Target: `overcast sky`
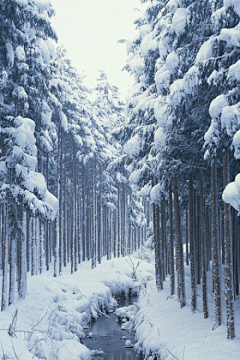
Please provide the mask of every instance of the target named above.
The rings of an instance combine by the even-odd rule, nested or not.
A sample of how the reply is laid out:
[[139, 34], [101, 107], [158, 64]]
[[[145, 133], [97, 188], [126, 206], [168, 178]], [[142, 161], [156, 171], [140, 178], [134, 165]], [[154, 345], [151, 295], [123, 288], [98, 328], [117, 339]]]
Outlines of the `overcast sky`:
[[98, 77], [98, 70], [104, 70], [108, 75], [109, 81], [114, 85], [118, 86], [123, 96], [125, 96], [133, 81], [127, 72], [121, 70], [126, 63], [126, 44], [117, 44], [117, 40], [133, 38], [135, 31], [134, 19], [139, 18], [139, 12], [133, 9], [141, 7], [140, 0], [51, 0], [52, 4], [56, 11], [56, 16], [52, 19], [52, 23], [58, 34], [59, 40], [59, 45], [63, 45], [67, 48], [68, 56], [80, 72], [84, 71], [86, 78], [86, 83], [91, 86], [94, 86], [96, 77]]

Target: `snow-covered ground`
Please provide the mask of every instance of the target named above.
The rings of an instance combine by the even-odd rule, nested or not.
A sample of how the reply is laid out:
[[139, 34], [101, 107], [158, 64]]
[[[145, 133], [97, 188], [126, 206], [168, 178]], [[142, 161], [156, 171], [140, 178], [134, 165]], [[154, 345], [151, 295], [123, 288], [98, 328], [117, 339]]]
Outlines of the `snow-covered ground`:
[[[201, 292], [199, 287], [198, 310], [195, 314], [191, 314], [190, 304], [181, 309], [175, 296], [169, 298], [169, 279], [164, 284], [164, 288], [160, 293], [156, 290], [154, 277], [154, 266], [146, 261], [139, 261], [133, 255], [131, 259], [127, 258], [114, 259], [109, 261], [105, 260], [92, 271], [90, 263], [80, 264], [78, 272], [72, 275], [66, 274], [58, 278], [53, 278], [50, 272], [28, 278], [28, 291], [26, 299], [18, 301], [15, 305], [0, 313], [0, 359], [15, 359], [28, 360], [32, 359], [63, 360], [90, 359], [91, 353], [80, 341], [84, 336], [84, 329], [91, 319], [112, 308], [116, 305], [113, 295], [142, 284], [139, 299], [137, 306], [139, 310], [132, 319], [136, 330], [136, 343], [135, 348], [143, 350], [147, 357], [158, 353], [162, 360], [216, 360], [240, 359], [240, 325], [238, 320], [240, 315], [240, 307], [239, 300], [235, 301], [236, 319], [236, 339], [232, 341], [227, 341], [225, 319], [223, 325], [214, 330], [214, 317], [213, 298], [209, 287], [209, 304], [210, 318], [204, 321], [201, 309]], [[133, 316], [133, 306], [128, 309], [118, 310], [118, 315], [127, 318]], [[186, 283], [187, 299], [190, 299], [190, 278], [186, 267]], [[137, 281], [133, 280], [132, 275], [136, 269]]]
[[[28, 289], [26, 298], [9, 307], [6, 311], [0, 313], [0, 359], [11, 359], [26, 360], [30, 359], [65, 360], [90, 359], [91, 352], [79, 340], [84, 337], [84, 329], [92, 318], [97, 317], [103, 312], [114, 307], [117, 303], [112, 296], [132, 288], [137, 284], [132, 277], [133, 268], [129, 259], [120, 258], [109, 261], [105, 260], [92, 271], [90, 262], [81, 264], [78, 271], [72, 275], [68, 273], [57, 278], [52, 278], [52, 272], [46, 272], [41, 275], [28, 278]], [[153, 275], [153, 269], [152, 265], [142, 262], [138, 268], [138, 275], [140, 280]], [[135, 266], [138, 261], [133, 259]], [[7, 335], [10, 331], [12, 336]]]
[[214, 327], [214, 300], [211, 291], [211, 278], [208, 279], [208, 291], [209, 311], [210, 315], [208, 319], [203, 318], [202, 308], [201, 285], [198, 289], [198, 302], [197, 311], [191, 315], [190, 294], [190, 280], [189, 267], [186, 267], [186, 283], [187, 305], [181, 309], [176, 296], [170, 297], [170, 284], [169, 277], [164, 283], [164, 289], [159, 292], [156, 289], [154, 280], [148, 282], [141, 292], [139, 299], [139, 310], [135, 317], [134, 323], [136, 328], [138, 341], [136, 345], [140, 350], [142, 346], [145, 350], [146, 355], [154, 354], [158, 354], [161, 360], [171, 360], [175, 359], [184, 360], [235, 360], [240, 359], [240, 307], [239, 298], [235, 303], [235, 319], [236, 339], [227, 341], [227, 334], [224, 293], [222, 293], [223, 324], [217, 328]]

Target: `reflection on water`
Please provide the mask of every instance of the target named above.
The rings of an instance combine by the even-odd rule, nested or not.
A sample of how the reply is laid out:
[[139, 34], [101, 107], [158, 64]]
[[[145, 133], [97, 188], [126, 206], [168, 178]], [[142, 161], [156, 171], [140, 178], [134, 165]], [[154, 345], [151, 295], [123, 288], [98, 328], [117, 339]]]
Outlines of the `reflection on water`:
[[106, 355], [101, 356], [97, 355], [94, 356], [94, 359], [114, 360], [130, 360], [137, 359], [137, 356], [132, 348], [125, 348], [125, 341], [129, 339], [134, 343], [134, 337], [127, 331], [121, 330], [120, 325], [116, 322], [117, 318], [114, 314], [109, 314], [109, 318], [103, 317], [98, 318], [96, 322], [91, 323], [89, 328], [86, 332], [86, 334], [92, 333], [92, 338], [85, 337], [84, 344], [89, 348], [93, 350], [97, 350], [102, 349]]

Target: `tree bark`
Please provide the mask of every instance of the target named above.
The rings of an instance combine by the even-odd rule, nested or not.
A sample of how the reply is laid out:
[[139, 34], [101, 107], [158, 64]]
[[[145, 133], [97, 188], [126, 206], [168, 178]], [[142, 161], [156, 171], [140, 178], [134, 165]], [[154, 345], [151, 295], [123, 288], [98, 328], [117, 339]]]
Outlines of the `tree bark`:
[[213, 290], [214, 294], [215, 312], [215, 318], [216, 326], [221, 326], [221, 284], [219, 264], [219, 244], [218, 240], [217, 221], [217, 197], [216, 174], [216, 162], [214, 157], [212, 155], [211, 160], [211, 226], [212, 248], [212, 256], [213, 278]]
[[203, 187], [203, 183], [201, 170], [199, 170], [199, 190], [200, 196], [199, 211], [200, 231], [200, 238], [202, 254], [202, 291], [203, 309], [204, 319], [208, 318], [208, 309], [207, 288], [207, 271], [206, 250], [206, 237], [204, 229], [204, 208]]
[[8, 303], [9, 305], [14, 304], [15, 298], [16, 277], [16, 240], [15, 238], [14, 240], [12, 236], [9, 237], [10, 247], [10, 264], [9, 291], [9, 301]]
[[197, 306], [197, 295], [196, 274], [196, 267], [194, 236], [194, 215], [193, 194], [193, 181], [192, 174], [190, 174], [189, 181], [189, 230], [190, 252], [190, 261], [191, 283], [191, 311], [195, 313]]
[[175, 294], [175, 278], [174, 259], [174, 246], [173, 227], [173, 213], [172, 194], [172, 187], [170, 183], [169, 188], [169, 249], [170, 275], [170, 294], [173, 295]]
[[162, 271], [161, 254], [160, 235], [159, 216], [159, 205], [155, 203], [152, 204], [153, 208], [153, 222], [154, 238], [155, 258], [155, 269], [156, 281], [156, 285], [159, 292], [163, 287], [162, 278]]
[[[227, 338], [232, 340], [235, 336], [234, 315], [234, 310], [233, 287], [233, 275], [232, 252], [232, 248], [230, 232], [230, 212], [229, 205], [224, 202], [224, 246], [225, 252], [224, 250], [225, 257], [224, 261], [225, 267], [225, 295], [227, 315]], [[229, 181], [229, 169], [228, 152], [229, 151], [225, 150], [223, 156], [223, 187], [225, 188]]]
[[181, 233], [180, 211], [179, 207], [178, 188], [177, 181], [175, 177], [173, 180], [174, 206], [175, 220], [176, 242], [176, 246], [177, 268], [177, 277], [178, 291], [178, 295], [180, 303], [181, 308], [185, 306], [186, 305], [185, 284], [184, 270], [183, 251]]
[[2, 298], [1, 309], [2, 311], [6, 309], [8, 302], [8, 298], [7, 294], [8, 288], [8, 245], [9, 238], [8, 233], [8, 204], [4, 202], [3, 205], [2, 220], [3, 218], [2, 229], [3, 249], [3, 258], [2, 279]]

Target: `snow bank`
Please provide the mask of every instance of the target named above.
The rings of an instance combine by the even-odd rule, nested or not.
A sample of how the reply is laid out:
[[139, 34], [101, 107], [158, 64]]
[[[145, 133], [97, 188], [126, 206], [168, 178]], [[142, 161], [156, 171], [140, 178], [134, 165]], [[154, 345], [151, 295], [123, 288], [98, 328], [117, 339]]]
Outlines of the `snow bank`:
[[[84, 331], [92, 317], [96, 318], [104, 311], [111, 309], [117, 304], [112, 295], [127, 291], [140, 283], [134, 281], [132, 277], [133, 271], [131, 263], [124, 258], [105, 261], [92, 271], [90, 261], [79, 265], [79, 271], [71, 275], [68, 268], [69, 274], [54, 279], [51, 272], [46, 272], [41, 275], [29, 277], [28, 282], [28, 290], [26, 298], [9, 307], [5, 311], [0, 313], [1, 330], [0, 337], [0, 358], [11, 359], [22, 359], [27, 360], [34, 359], [63, 360], [90, 359], [92, 353], [81, 342], [85, 335]], [[140, 281], [145, 277], [153, 277], [153, 266], [143, 261], [137, 267], [137, 275]], [[12, 338], [7, 334], [11, 323], [12, 325]], [[132, 256], [133, 267], [136, 262]], [[17, 314], [13, 321], [16, 310]]]
[[[185, 307], [181, 309], [176, 296], [169, 296], [170, 292], [170, 282], [168, 277], [164, 284], [164, 289], [159, 292], [157, 291], [154, 280], [150, 281], [143, 286], [140, 295], [138, 303], [139, 310], [135, 316], [133, 325], [136, 331], [137, 342], [134, 347], [139, 351], [143, 351], [145, 358], [153, 359], [157, 358], [163, 360], [181, 359], [188, 360], [211, 360], [215, 359], [222, 360], [239, 359], [240, 345], [239, 337], [240, 329], [239, 322], [236, 320], [235, 324], [237, 337], [234, 341], [227, 341], [227, 333], [225, 313], [225, 303], [224, 294], [222, 291], [222, 300], [223, 324], [217, 328], [214, 327], [215, 320], [214, 315], [214, 301], [211, 288], [212, 280], [209, 272], [208, 277], [208, 302], [210, 315], [208, 319], [203, 319], [202, 308], [201, 286], [198, 286], [198, 301], [196, 313], [191, 314], [190, 293], [190, 269], [186, 266], [186, 291], [189, 302]], [[239, 317], [240, 305], [238, 299], [235, 303], [235, 314], [237, 320]]]

